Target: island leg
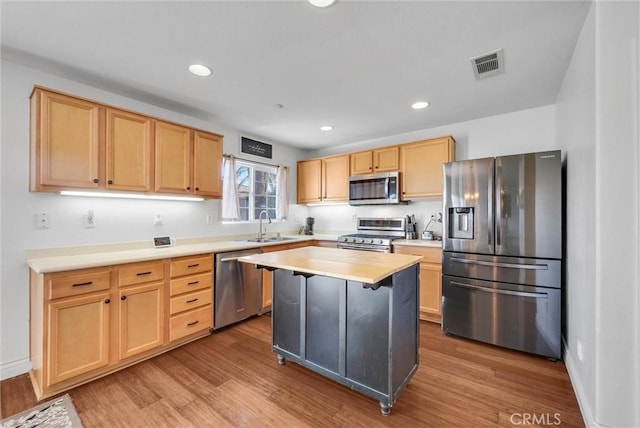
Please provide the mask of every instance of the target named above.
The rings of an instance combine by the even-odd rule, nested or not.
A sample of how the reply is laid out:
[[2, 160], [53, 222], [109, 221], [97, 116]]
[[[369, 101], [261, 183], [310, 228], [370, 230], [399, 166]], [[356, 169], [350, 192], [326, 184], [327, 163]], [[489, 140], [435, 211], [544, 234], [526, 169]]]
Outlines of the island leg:
[[285, 357], [281, 355], [278, 354], [278, 363], [281, 365], [285, 365], [286, 361]]
[[386, 416], [390, 415], [391, 409], [391, 405], [382, 401], [380, 401], [381, 412], [383, 416]]

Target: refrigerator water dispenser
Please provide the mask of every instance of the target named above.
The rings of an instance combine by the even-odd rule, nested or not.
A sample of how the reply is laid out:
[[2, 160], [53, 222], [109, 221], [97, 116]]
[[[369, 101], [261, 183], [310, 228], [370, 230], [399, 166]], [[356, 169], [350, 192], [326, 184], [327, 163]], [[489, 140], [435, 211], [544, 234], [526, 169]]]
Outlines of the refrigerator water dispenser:
[[448, 238], [455, 239], [474, 239], [474, 207], [454, 207], [448, 209], [448, 213], [449, 219], [448, 223], [449, 227], [448, 234]]

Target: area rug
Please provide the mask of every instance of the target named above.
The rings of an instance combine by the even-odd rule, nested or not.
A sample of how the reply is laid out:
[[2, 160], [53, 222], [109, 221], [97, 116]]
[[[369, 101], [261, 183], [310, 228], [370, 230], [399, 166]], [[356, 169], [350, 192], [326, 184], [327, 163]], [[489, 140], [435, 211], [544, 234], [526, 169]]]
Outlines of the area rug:
[[81, 428], [82, 424], [69, 395], [65, 395], [44, 403], [0, 421], [0, 428]]

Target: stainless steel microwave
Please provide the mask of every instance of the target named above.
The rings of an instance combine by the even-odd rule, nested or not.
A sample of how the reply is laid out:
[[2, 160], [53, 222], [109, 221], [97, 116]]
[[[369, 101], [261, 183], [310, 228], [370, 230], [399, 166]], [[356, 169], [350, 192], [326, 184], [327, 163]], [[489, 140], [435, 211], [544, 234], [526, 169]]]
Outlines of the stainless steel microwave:
[[393, 204], [400, 204], [400, 177], [398, 171], [391, 172], [379, 173], [364, 175], [357, 175], [349, 177], [349, 205], [355, 205]]

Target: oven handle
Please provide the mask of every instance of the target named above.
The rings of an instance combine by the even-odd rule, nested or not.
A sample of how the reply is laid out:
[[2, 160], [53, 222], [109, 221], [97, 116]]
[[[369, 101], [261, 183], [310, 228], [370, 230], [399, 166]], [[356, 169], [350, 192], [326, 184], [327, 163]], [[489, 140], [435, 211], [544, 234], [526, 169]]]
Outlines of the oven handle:
[[452, 257], [450, 261], [454, 262], [466, 264], [473, 264], [482, 266], [495, 267], [510, 268], [530, 270], [548, 270], [548, 264], [520, 264], [514, 263], [492, 262], [481, 261]]
[[484, 287], [461, 283], [453, 281], [450, 281], [450, 284], [454, 286], [471, 289], [484, 292], [501, 294], [510, 295], [521, 297], [544, 298], [548, 298], [548, 293], [524, 292], [514, 291]]
[[390, 252], [390, 249], [373, 248], [367, 247], [362, 247], [357, 245], [353, 245], [340, 243], [336, 247], [343, 249], [351, 249], [367, 251], [379, 252], [388, 253]]

